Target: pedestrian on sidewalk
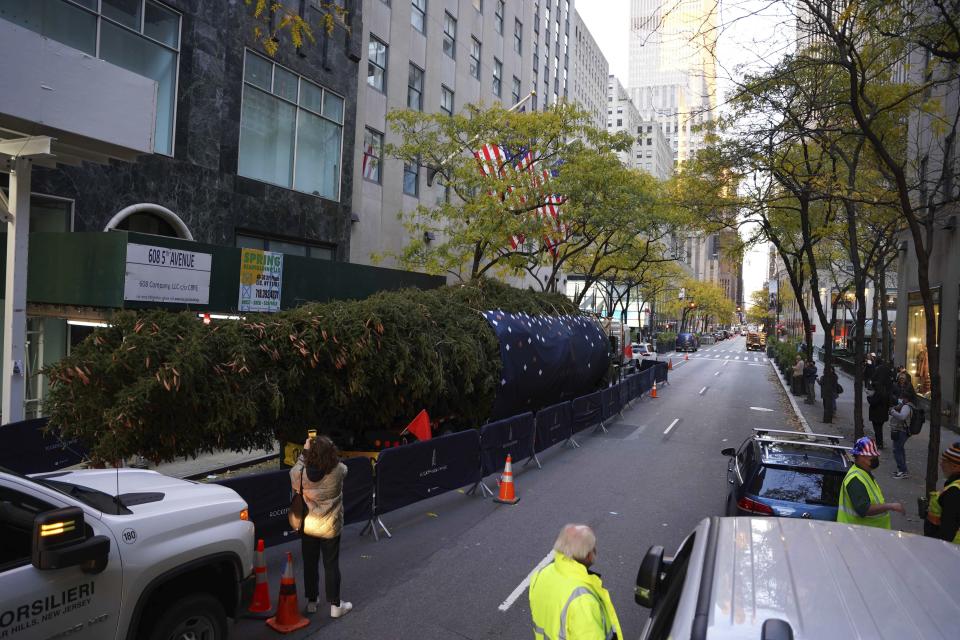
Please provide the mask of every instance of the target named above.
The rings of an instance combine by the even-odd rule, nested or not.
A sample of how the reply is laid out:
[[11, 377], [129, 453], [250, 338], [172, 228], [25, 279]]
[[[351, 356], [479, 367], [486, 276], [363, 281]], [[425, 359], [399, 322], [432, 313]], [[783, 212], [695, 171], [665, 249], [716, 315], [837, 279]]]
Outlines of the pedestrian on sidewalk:
[[869, 408], [868, 414], [869, 419], [873, 426], [876, 442], [878, 449], [883, 450], [884, 446], [883, 426], [889, 416], [889, 410], [891, 406], [891, 399], [888, 393], [886, 386], [881, 384], [875, 384], [873, 394], [867, 397]]
[[879, 465], [879, 453], [873, 440], [866, 436], [857, 440], [850, 452], [854, 459], [854, 465], [850, 467], [842, 483], [837, 514], [837, 522], [870, 526], [887, 529], [891, 529], [891, 519], [890, 512], [895, 511], [905, 515], [904, 508], [900, 502], [885, 503], [883, 494], [872, 473]]
[[913, 396], [915, 392], [912, 382], [912, 378], [902, 365], [898, 370], [894, 385], [894, 399], [901, 397], [905, 392]]
[[809, 359], [804, 368], [803, 373], [807, 396], [805, 402], [808, 404], [814, 404], [816, 400], [816, 391], [817, 369], [816, 365], [812, 359]]
[[960, 440], [942, 453], [940, 464], [941, 469], [946, 479], [943, 490], [939, 492], [931, 492], [927, 516], [924, 525], [924, 535], [941, 539], [956, 544], [960, 544]]
[[340, 600], [341, 576], [339, 565], [340, 537], [344, 519], [343, 498], [343, 484], [348, 468], [339, 460], [339, 452], [330, 438], [321, 435], [315, 438], [307, 438], [301, 456], [290, 472], [293, 491], [301, 493], [308, 508], [301, 532], [301, 542], [304, 566], [304, 583], [308, 613], [316, 613], [319, 605], [319, 562], [323, 557], [325, 594], [330, 607], [331, 618], [338, 618], [352, 611], [352, 603]]
[[892, 378], [893, 374], [890, 365], [880, 357], [878, 356], [872, 378], [872, 385], [875, 390], [879, 389], [883, 391], [888, 398], [890, 398], [890, 389], [892, 385]]
[[[827, 365], [819, 381], [821, 388], [821, 396], [824, 402], [825, 407], [829, 405], [831, 414], [836, 413], [836, 400], [842, 391], [842, 387], [840, 386], [838, 377], [832, 365]], [[827, 393], [827, 389], [832, 389], [832, 393]]]
[[909, 426], [912, 415], [915, 408], [912, 393], [902, 391], [895, 406], [889, 410], [891, 421], [891, 438], [893, 442], [893, 450], [897, 471], [892, 475], [896, 479], [909, 478], [904, 447], [910, 435]]
[[535, 639], [614, 639], [624, 640], [619, 621], [608, 592], [603, 586], [599, 575], [588, 570], [597, 558], [596, 537], [591, 528], [585, 525], [569, 524], [563, 527], [554, 545], [554, 560], [534, 575], [530, 581], [529, 594]]
[[802, 358], [798, 355], [792, 372], [793, 376], [791, 383], [792, 388], [791, 391], [796, 395], [801, 395], [805, 393], [804, 384], [804, 370], [805, 366]]
[[866, 388], [869, 390], [873, 390], [873, 377], [876, 367], [876, 353], [870, 352], [867, 357], [864, 365], [863, 376]]

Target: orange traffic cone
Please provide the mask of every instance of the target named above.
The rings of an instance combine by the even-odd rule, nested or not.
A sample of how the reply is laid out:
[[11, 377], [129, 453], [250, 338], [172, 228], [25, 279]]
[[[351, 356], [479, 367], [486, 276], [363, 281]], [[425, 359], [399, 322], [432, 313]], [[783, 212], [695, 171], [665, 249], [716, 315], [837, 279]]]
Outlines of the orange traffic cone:
[[292, 552], [287, 552], [287, 564], [281, 579], [276, 616], [269, 618], [266, 622], [268, 626], [281, 633], [288, 633], [306, 626], [310, 623], [309, 619], [301, 615], [297, 600], [296, 586], [293, 571], [293, 565]]
[[520, 500], [515, 494], [512, 467], [512, 456], [508, 454], [505, 465], [504, 471], [499, 482], [499, 493], [498, 497], [494, 499], [495, 502], [507, 504], [516, 504]]
[[689, 356], [688, 353], [685, 353], [685, 355], [684, 360], [687, 361], [689, 360]]
[[654, 381], [650, 394], [650, 398], [656, 399], [657, 397], [657, 392], [656, 381]]
[[259, 539], [257, 545], [256, 562], [254, 570], [256, 575], [256, 585], [252, 601], [248, 609], [248, 613], [259, 614], [264, 614], [272, 610], [267, 577], [267, 570], [264, 558], [264, 539]]
[[668, 366], [667, 369], [669, 370], [673, 370], [672, 362], [672, 358], [669, 358], [668, 362]]

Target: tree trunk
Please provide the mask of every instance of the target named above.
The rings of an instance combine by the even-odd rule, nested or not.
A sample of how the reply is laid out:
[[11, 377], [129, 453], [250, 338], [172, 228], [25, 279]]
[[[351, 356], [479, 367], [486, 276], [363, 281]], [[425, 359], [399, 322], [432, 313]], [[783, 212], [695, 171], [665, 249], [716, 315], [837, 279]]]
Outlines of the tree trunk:
[[878, 330], [879, 312], [880, 290], [877, 283], [877, 278], [875, 274], [873, 279], [874, 295], [871, 307], [871, 314], [872, 324], [870, 338], [870, 349], [871, 353], [878, 353]]

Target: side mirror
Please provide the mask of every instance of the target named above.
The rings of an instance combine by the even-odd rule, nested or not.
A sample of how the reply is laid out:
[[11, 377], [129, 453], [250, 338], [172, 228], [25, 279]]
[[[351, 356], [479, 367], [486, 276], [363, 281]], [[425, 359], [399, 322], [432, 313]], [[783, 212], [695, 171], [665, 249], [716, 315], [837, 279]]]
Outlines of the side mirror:
[[657, 600], [657, 593], [664, 567], [663, 557], [665, 549], [657, 544], [649, 548], [641, 564], [636, 578], [635, 601], [638, 605], [648, 608], [652, 608]]
[[106, 567], [109, 555], [110, 541], [105, 535], [87, 537], [83, 511], [76, 506], [46, 511], [34, 517], [32, 544], [32, 565], [39, 570], [54, 570], [79, 565], [86, 573], [98, 573]]
[[732, 447], [728, 447], [721, 450], [721, 453], [723, 456], [732, 457], [736, 456], [736, 449]]

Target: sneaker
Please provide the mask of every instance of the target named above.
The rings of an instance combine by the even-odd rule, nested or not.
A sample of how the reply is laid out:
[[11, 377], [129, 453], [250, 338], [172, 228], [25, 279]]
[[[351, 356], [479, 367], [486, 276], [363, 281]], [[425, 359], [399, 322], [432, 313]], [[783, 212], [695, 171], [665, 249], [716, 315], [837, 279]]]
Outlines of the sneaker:
[[331, 618], [337, 618], [341, 617], [345, 615], [351, 611], [353, 607], [352, 603], [344, 601], [341, 601], [341, 604], [339, 606], [335, 605], [331, 605]]
[[909, 478], [909, 474], [906, 472], [897, 471], [891, 476], [895, 479], [902, 479]]
[[306, 612], [310, 614], [315, 614], [318, 610], [318, 605], [319, 599], [314, 600], [308, 599], [306, 608]]

